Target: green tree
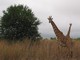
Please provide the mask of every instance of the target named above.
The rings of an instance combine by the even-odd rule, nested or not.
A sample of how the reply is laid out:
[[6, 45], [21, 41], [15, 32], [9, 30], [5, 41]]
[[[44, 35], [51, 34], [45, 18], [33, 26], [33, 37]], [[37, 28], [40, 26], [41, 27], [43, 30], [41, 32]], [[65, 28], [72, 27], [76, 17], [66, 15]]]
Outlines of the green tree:
[[2, 34], [3, 38], [11, 40], [19, 39], [23, 39], [25, 37], [30, 38], [28, 39], [34, 40], [41, 37], [39, 32], [38, 31], [38, 26], [40, 23], [39, 19], [36, 17], [35, 16], [32, 11], [31, 8], [30, 10], [28, 6], [18, 5], [12, 5], [14, 6], [9, 6], [11, 7], [7, 8], [7, 10], [3, 11], [3, 16], [1, 17], [1, 21], [2, 29], [1, 27], [2, 31]]

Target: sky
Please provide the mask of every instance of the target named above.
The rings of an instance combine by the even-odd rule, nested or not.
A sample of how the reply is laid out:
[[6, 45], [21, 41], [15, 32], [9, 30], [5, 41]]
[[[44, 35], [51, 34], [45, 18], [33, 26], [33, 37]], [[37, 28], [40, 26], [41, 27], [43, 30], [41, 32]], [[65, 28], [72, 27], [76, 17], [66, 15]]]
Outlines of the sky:
[[39, 22], [43, 22], [38, 26], [39, 28], [39, 33], [41, 33], [41, 36], [45, 38], [47, 38], [56, 37], [54, 33], [53, 29], [47, 18], [49, 17], [47, 16], [52, 16], [53, 18], [53, 20], [57, 26], [60, 30], [61, 31], [62, 31], [64, 35], [66, 35], [69, 27], [69, 24], [72, 23], [71, 34], [69, 35], [73, 38], [77, 38], [80, 37], [80, 27], [79, 29], [80, 23], [80, 16], [79, 18], [80, 14], [80, 0], [0, 0], [0, 16], [4, 15], [3, 14], [2, 11], [5, 10], [10, 6], [15, 4], [19, 5], [17, 4], [23, 4], [21, 5], [28, 6], [31, 10], [32, 8], [32, 10], [36, 17], [39, 17], [37, 18], [41, 21]]

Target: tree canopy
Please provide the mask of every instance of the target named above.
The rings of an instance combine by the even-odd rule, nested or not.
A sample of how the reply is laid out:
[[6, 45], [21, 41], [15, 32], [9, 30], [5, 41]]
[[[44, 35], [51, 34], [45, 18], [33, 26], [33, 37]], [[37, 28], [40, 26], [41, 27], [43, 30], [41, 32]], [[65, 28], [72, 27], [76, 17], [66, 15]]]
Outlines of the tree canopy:
[[34, 40], [41, 37], [39, 32], [38, 31], [38, 26], [40, 23], [39, 19], [36, 17], [35, 16], [32, 11], [31, 8], [30, 10], [28, 6], [18, 5], [14, 5], [9, 7], [8, 6], [7, 10], [3, 11], [3, 16], [1, 18], [1, 28], [2, 32], [0, 33], [2, 33], [2, 37], [6, 39], [14, 40], [17, 39], [21, 39], [25, 37], [30, 38], [28, 39]]

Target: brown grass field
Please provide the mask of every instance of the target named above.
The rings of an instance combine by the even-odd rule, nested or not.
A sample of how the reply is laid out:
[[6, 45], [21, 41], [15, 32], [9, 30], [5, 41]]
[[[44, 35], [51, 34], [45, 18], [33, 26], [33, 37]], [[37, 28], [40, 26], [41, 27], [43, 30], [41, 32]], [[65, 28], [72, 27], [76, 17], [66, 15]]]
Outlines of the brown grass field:
[[0, 60], [80, 60], [80, 41], [78, 40], [74, 40], [73, 55], [73, 57], [71, 58], [68, 56], [67, 55], [68, 50], [66, 48], [62, 48], [59, 50], [57, 46], [58, 46], [56, 40], [42, 40], [38, 41], [33, 44], [32, 45], [31, 47], [30, 44], [31, 44], [30, 41], [25, 39], [26, 40], [22, 42], [12, 43], [13, 44], [8, 43], [5, 41], [0, 41]]

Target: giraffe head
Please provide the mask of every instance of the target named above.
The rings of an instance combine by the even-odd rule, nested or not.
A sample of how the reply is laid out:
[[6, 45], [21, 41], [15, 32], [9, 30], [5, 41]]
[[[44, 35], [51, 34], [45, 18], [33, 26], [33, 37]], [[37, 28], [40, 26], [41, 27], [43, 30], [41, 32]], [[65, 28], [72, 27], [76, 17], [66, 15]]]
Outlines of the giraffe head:
[[48, 21], [49, 19], [49, 23], [51, 23], [52, 19], [53, 19], [52, 16], [49, 16]]

